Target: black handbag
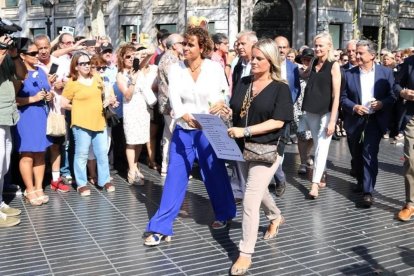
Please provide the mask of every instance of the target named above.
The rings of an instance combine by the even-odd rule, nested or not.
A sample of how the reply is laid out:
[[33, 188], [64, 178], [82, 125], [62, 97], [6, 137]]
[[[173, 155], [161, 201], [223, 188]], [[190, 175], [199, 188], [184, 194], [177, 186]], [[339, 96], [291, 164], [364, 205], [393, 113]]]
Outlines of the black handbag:
[[104, 114], [106, 121], [108, 127], [113, 127], [120, 123], [120, 120], [117, 114], [114, 109], [114, 108], [109, 105], [108, 106], [104, 108]]
[[[244, 145], [243, 156], [244, 160], [252, 162], [261, 162], [273, 164], [277, 160], [278, 156], [278, 148], [280, 136], [276, 145], [263, 144], [244, 141]], [[248, 125], [248, 113], [250, 105], [252, 101], [251, 96], [251, 90], [252, 84], [250, 84], [245, 96], [244, 102], [247, 107], [245, 112], [246, 120], [245, 127], [249, 126]]]

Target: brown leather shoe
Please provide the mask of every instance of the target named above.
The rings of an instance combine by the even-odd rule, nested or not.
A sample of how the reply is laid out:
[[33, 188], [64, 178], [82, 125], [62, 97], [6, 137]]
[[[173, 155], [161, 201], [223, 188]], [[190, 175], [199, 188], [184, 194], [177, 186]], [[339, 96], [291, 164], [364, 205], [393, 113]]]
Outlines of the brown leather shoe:
[[407, 205], [405, 205], [401, 211], [397, 214], [397, 218], [402, 221], [409, 221], [410, 219], [414, 214], [414, 207]]

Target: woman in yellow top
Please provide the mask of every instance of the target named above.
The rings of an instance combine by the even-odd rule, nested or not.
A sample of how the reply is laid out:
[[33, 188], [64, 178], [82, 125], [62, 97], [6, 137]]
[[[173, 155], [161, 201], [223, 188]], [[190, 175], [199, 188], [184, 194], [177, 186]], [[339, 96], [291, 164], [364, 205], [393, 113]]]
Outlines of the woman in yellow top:
[[64, 88], [62, 96], [66, 98], [70, 103], [72, 120], [71, 125], [75, 141], [75, 146], [74, 169], [77, 186], [77, 190], [81, 196], [90, 196], [90, 190], [87, 186], [87, 178], [86, 167], [89, 148], [92, 143], [93, 150], [97, 160], [98, 174], [98, 185], [109, 192], [115, 191], [115, 187], [110, 182], [109, 164], [107, 153], [107, 135], [106, 124], [103, 112], [103, 108], [102, 95], [104, 86], [101, 77], [97, 74], [93, 75], [91, 72], [89, 56], [83, 53], [79, 53], [72, 58], [70, 68], [70, 79]]

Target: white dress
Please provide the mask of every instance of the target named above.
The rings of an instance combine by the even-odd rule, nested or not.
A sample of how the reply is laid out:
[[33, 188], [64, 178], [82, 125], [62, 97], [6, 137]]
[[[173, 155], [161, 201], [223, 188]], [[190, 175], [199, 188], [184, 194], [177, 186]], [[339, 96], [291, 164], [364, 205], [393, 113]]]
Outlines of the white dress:
[[[151, 66], [150, 64], [149, 72], [145, 74], [141, 71], [139, 71], [133, 95], [130, 101], [128, 101], [123, 97], [123, 123], [126, 141], [126, 144], [131, 145], [138, 145], [148, 143], [150, 136], [150, 111], [148, 106], [142, 93], [143, 89], [151, 89], [151, 86], [157, 74], [157, 66]], [[124, 77], [129, 81], [127, 75]]]

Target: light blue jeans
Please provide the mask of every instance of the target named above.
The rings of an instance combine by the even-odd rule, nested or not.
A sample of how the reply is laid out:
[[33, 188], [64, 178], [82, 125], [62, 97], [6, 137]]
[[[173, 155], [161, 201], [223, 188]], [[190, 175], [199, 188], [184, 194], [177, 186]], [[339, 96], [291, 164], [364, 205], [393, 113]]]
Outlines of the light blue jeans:
[[73, 126], [72, 129], [75, 141], [75, 146], [74, 169], [76, 182], [78, 187], [87, 186], [87, 176], [86, 167], [90, 145], [92, 144], [95, 156], [97, 160], [98, 180], [98, 185], [102, 187], [106, 184], [110, 182], [110, 177], [109, 164], [107, 152], [107, 132], [106, 128], [102, 131], [93, 131], [82, 128], [81, 127]]

